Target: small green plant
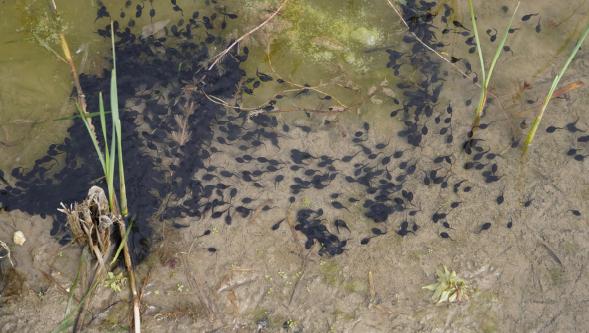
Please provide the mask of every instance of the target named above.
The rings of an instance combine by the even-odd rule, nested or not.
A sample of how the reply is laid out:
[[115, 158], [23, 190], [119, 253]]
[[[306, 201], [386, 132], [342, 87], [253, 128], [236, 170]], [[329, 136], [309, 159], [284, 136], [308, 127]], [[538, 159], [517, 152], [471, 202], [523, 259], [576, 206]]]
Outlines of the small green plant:
[[121, 288], [126, 284], [127, 278], [122, 274], [124, 273], [120, 272], [117, 274], [113, 274], [115, 273], [108, 271], [106, 279], [105, 277], [104, 286], [108, 288], [109, 288], [115, 292], [119, 292], [123, 289]]
[[473, 5], [472, 0], [468, 0], [469, 9], [476, 43], [476, 46], [480, 62], [482, 82], [481, 83], [481, 89], [479, 102], [475, 111], [475, 115], [472, 128], [473, 133], [480, 124], [480, 119], [488, 98], [490, 81], [498, 60], [503, 51], [507, 39], [515, 16], [521, 2], [518, 1], [504, 34], [498, 45], [488, 71], [485, 70], [485, 66], [477, 25], [477, 21]]
[[455, 271], [449, 271], [445, 265], [443, 268], [436, 270], [437, 282], [423, 287], [421, 288], [428, 290], [433, 291], [432, 299], [438, 304], [446, 302], [450, 303], [459, 302], [467, 299], [470, 292], [470, 288], [464, 279], [458, 278]]
[[297, 321], [296, 321], [292, 319], [287, 319], [283, 324], [283, 329], [290, 330], [295, 329], [297, 325]]
[[564, 75], [570, 64], [574, 58], [581, 47], [584, 41], [589, 33], [589, 27], [588, 25], [583, 34], [576, 44], [569, 57], [562, 68], [560, 72], [555, 77], [538, 114], [534, 119], [528, 132], [523, 146], [523, 154], [525, 155], [528, 149], [534, 138], [536, 132], [538, 128], [543, 116], [546, 109], [561, 79]]

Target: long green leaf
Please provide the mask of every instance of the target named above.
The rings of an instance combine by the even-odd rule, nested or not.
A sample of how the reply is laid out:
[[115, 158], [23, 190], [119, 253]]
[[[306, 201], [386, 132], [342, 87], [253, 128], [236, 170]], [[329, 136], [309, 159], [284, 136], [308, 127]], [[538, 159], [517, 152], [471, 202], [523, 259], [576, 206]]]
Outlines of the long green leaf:
[[85, 126], [93, 144], [98, 157], [100, 161], [102, 167], [105, 174], [106, 176], [107, 170], [107, 166], [106, 166], [104, 158], [99, 145], [97, 139], [93, 133], [94, 133], [91, 128], [86, 117], [81, 109], [77, 103], [76, 107]]
[[[102, 131], [103, 139], [105, 142], [105, 160], [109, 162], [111, 158], [107, 142], [107, 141], [106, 118], [103, 99], [102, 92], [99, 92], [99, 108], [100, 122]], [[106, 174], [108, 174], [110, 169], [106, 169]], [[110, 166], [107, 162], [107, 167], [110, 168]]]
[[113, 123], [112, 127], [111, 140], [111, 146], [110, 150], [111, 154], [108, 162], [108, 173], [106, 177], [108, 186], [109, 196], [109, 200], [111, 207], [111, 211], [115, 213], [116, 200], [116, 196], [114, 188], [114, 179], [116, 148], [116, 133], [115, 126]]
[[486, 76], [485, 67], [480, 40], [478, 32], [477, 21], [472, 0], [468, 0], [469, 9], [471, 18], [472, 26], [473, 31], [475, 36], [475, 40], [477, 45], [477, 49], [479, 57], [481, 69], [482, 79], [483, 82], [487, 81], [486, 80]]
[[[75, 120], [81, 118], [82, 118], [82, 116], [78, 114], [72, 114], [74, 115], [65, 116], [53, 119], [52, 121], [60, 121]], [[88, 113], [88, 115], [84, 118], [91, 118], [98, 117], [100, 116], [100, 112], [90, 112], [92, 113]], [[105, 114], [109, 114], [112, 112], [108, 111], [105, 111]]]
[[120, 200], [120, 209], [123, 217], [128, 214], [126, 193], [123, 158], [122, 141], [122, 131], [119, 111], [118, 100], [116, 66], [116, 58], [113, 23], [111, 21], [111, 38], [113, 62], [113, 69], [111, 75], [111, 83], [110, 90], [111, 106], [113, 122], [117, 140], [118, 150], [118, 160], [119, 178], [120, 194], [119, 192]]
[[126, 243], [132, 227], [134, 222], [135, 221], [131, 221], [127, 229], [123, 238], [116, 251], [110, 264], [111, 266], [116, 262], [121, 251]]
[[522, 148], [523, 150], [523, 154], [525, 155], [534, 138], [540, 123], [542, 119], [546, 109], [561, 79], [564, 75], [569, 66], [581, 47], [584, 41], [589, 34], [589, 25], [588, 25], [580, 39], [577, 42], [575, 46], [561, 70], [556, 76], [553, 81], [548, 93], [545, 98], [539, 113], [533, 121], [529, 131], [528, 132]]
[[521, 2], [518, 1], [504, 34], [497, 47], [488, 71], [486, 71], [482, 52], [482, 48], [478, 32], [477, 21], [472, 0], [468, 0], [469, 9], [475, 37], [477, 50], [479, 57], [481, 67], [482, 83], [479, 101], [475, 110], [475, 114], [472, 129], [473, 133], [479, 125], [482, 113], [486, 105], [487, 99], [489, 94], [488, 90], [492, 75], [498, 60], [502, 52], [509, 34], [515, 16]]
[[488, 88], [493, 71], [499, 58], [503, 51], [504, 46], [509, 35], [509, 30], [510, 32], [513, 22], [514, 18], [519, 8], [520, 2], [518, 1], [511, 17], [509, 23], [501, 40], [497, 48], [495, 53], [488, 71], [486, 79], [484, 82], [484, 89], [488, 89]]

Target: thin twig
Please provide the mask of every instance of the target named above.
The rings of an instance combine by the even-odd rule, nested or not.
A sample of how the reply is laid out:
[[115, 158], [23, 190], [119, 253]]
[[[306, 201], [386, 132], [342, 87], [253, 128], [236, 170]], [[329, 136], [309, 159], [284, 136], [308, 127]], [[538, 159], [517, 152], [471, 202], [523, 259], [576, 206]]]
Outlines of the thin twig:
[[324, 96], [329, 96], [340, 105], [343, 109], [348, 109], [348, 106], [343, 103], [335, 97], [330, 95], [325, 92], [314, 87], [307, 86], [292, 82], [286, 79], [279, 74], [274, 68], [272, 64], [271, 56], [270, 55], [270, 50], [271, 44], [268, 40], [266, 51], [266, 58], [270, 69], [273, 74], [285, 82], [297, 88], [297, 89], [284, 90], [283, 92], [285, 92], [305, 90], [305, 89], [314, 91]]
[[248, 112], [246, 113], [256, 114], [257, 111], [262, 112], [265, 114], [276, 113], [301, 112], [324, 113], [333, 113], [346, 111], [348, 109], [343, 109], [321, 110], [300, 108], [294, 109], [274, 109], [270, 111], [263, 111], [263, 107], [268, 103], [266, 103], [258, 107], [253, 107], [247, 108], [239, 106], [235, 106], [231, 105], [227, 102], [215, 96], [209, 95], [202, 91], [206, 98], [213, 103], [220, 105], [227, 108], [235, 109], [242, 112]]
[[223, 51], [215, 56], [213, 63], [209, 66], [208, 70], [211, 70], [226, 54], [230, 52], [232, 48], [238, 44], [243, 40], [261, 28], [274, 18], [281, 10], [286, 4], [290, 0], [284, 0], [278, 8], [265, 20], [260, 24], [245, 34], [240, 37], [236, 40], [227, 48]]
[[[427, 44], [413, 32], [404, 18], [396, 6], [392, 2], [391, 0], [386, 0], [391, 8], [393, 9], [407, 29], [409, 34], [411, 34], [420, 44], [446, 62], [452, 66], [452, 67], [466, 78], [474, 79], [474, 76], [466, 73], [448, 59]], [[480, 87], [479, 83], [475, 83], [476, 85]]]

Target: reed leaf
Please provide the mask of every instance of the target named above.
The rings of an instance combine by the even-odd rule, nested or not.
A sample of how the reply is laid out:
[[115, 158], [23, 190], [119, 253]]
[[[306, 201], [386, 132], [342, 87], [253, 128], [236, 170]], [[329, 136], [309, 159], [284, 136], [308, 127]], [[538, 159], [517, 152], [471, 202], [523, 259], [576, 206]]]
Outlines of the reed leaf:
[[104, 157], [101, 150], [98, 142], [98, 138], [95, 136], [91, 126], [83, 111], [79, 106], [80, 105], [76, 104], [76, 107], [79, 112], [81, 118], [88, 132], [100, 162], [103, 169], [104, 174], [106, 175], [107, 173], [107, 169]]
[[572, 61], [575, 57], [582, 45], [584, 41], [589, 34], [589, 25], [588, 25], [580, 39], [577, 42], [575, 46], [561, 70], [555, 77], [552, 82], [551, 86], [545, 98], [538, 114], [534, 119], [528, 132], [522, 148], [522, 154], [525, 155], [533, 141], [538, 128], [541, 121], [549, 103], [559, 83]]
[[484, 85], [485, 89], [488, 89], [489, 83], [493, 72], [497, 62], [502, 52], [506, 42], [516, 14], [519, 8], [520, 2], [518, 1], [511, 17], [509, 23], [501, 40], [496, 50], [490, 66], [488, 71], [486, 80], [484, 81]]
[[488, 98], [489, 92], [489, 86], [493, 72], [502, 53], [510, 31], [514, 19], [520, 5], [520, 1], [518, 1], [505, 32], [496, 49], [488, 70], [485, 69], [485, 64], [478, 32], [477, 21], [472, 0], [468, 0], [468, 4], [476, 43], [477, 52], [479, 56], [481, 70], [482, 82], [479, 102], [475, 111], [474, 119], [472, 127], [473, 133], [480, 124], [480, 119]]
[[120, 200], [120, 211], [122, 216], [126, 217], [128, 213], [126, 193], [123, 158], [122, 143], [122, 131], [119, 111], [118, 102], [117, 84], [116, 65], [116, 58], [113, 23], [111, 21], [111, 41], [113, 61], [113, 67], [111, 75], [110, 96], [112, 115], [114, 133], [115, 131], [118, 150], [118, 162], [119, 178], [120, 194], [119, 192]]
[[123, 250], [124, 244], [127, 244], [127, 240], [130, 233], [131, 229], [133, 225], [133, 221], [132, 219], [127, 229], [123, 238], [116, 251], [111, 262], [110, 263], [111, 266], [115, 264], [120, 254], [121, 250]]
[[468, 0], [469, 10], [474, 33], [477, 50], [479, 57], [481, 69], [482, 81], [485, 82], [486, 80], [486, 76], [484, 60], [482, 52], [480, 40], [478, 32], [477, 21], [472, 0]]
[[[53, 119], [52, 121], [60, 121], [75, 120], [81, 118], [80, 114], [75, 114], [67, 116], [66, 116]], [[86, 115], [86, 118], [91, 118], [98, 117], [100, 116], [100, 112], [91, 112]], [[106, 114], [110, 114], [112, 112], [108, 111], [105, 111]]]

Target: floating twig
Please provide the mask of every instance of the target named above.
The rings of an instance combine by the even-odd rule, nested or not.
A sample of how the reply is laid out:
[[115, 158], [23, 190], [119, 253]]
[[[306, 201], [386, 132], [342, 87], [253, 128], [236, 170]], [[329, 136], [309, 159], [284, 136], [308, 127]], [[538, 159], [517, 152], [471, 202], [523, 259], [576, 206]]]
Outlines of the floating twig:
[[236, 40], [228, 47], [213, 58], [214, 59], [213, 63], [209, 66], [208, 70], [210, 70], [221, 61], [224, 56], [230, 52], [232, 48], [238, 44], [243, 40], [261, 28], [269, 22], [279, 13], [289, 0], [284, 0], [278, 8], [265, 20], [260, 24], [240, 37]]
[[[441, 54], [426, 43], [413, 32], [408, 24], [398, 9], [391, 0], [386, 0], [391, 8], [392, 8], [400, 19], [403, 24], [407, 29], [408, 33], [417, 40], [420, 44], [440, 58], [449, 64], [464, 77], [473, 79], [475, 77], [466, 73], [462, 70], [455, 64]], [[476, 82], [475, 85], [479, 86]]]

